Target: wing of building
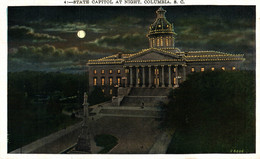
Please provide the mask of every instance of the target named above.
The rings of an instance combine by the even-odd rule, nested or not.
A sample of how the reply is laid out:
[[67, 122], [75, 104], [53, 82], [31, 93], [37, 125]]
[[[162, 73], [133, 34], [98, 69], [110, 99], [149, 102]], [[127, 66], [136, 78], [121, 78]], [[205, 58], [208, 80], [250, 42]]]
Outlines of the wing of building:
[[173, 29], [173, 26], [167, 20], [165, 16], [166, 11], [161, 7], [156, 11], [157, 17], [154, 23], [150, 25], [148, 36], [150, 48], [142, 50], [139, 52], [132, 54], [124, 54], [120, 53], [110, 56], [95, 60], [89, 60], [87, 64], [89, 68], [89, 83], [90, 87], [97, 86], [101, 86], [103, 91], [107, 94], [114, 94], [115, 87], [125, 86], [126, 87], [178, 87], [179, 83], [185, 81], [187, 74], [195, 72], [226, 70], [234, 70], [239, 69], [242, 63], [245, 59], [243, 54], [231, 54], [214, 51], [194, 51], [184, 52], [175, 47], [175, 38], [176, 34]]

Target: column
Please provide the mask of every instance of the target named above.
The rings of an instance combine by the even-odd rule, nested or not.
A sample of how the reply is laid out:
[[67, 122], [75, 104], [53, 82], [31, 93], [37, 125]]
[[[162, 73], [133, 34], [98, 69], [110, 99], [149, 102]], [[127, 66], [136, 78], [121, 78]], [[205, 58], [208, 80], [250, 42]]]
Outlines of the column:
[[138, 80], [138, 73], [139, 75], [138, 70], [138, 66], [136, 66], [136, 87], [139, 87]]
[[159, 87], [158, 82], [158, 69], [157, 71], [158, 67], [156, 65], [155, 68], [156, 72], [155, 70], [156, 78], [155, 77], [156, 81], [155, 79], [156, 82], [156, 88], [158, 88]]
[[186, 66], [188, 65], [185, 64], [181, 65], [183, 66], [183, 81], [187, 80], [186, 79]]
[[142, 87], [145, 87], [145, 68], [146, 67], [142, 66], [142, 77], [143, 75], [142, 80], [143, 80]]
[[178, 78], [178, 65], [175, 65], [176, 70], [175, 74], [176, 82], [175, 87], [176, 87], [180, 86], [177, 84], [179, 83]]
[[151, 65], [148, 65], [149, 71], [149, 86], [147, 87], [151, 87], [152, 84], [151, 79]]
[[162, 87], [165, 87], [164, 76], [164, 65], [161, 65], [162, 69]]
[[168, 65], [168, 69], [169, 77], [168, 87], [172, 88], [170, 87], [172, 87], [171, 78], [171, 65]]
[[130, 68], [130, 87], [133, 87], [133, 77], [132, 70], [132, 66], [128, 67]]

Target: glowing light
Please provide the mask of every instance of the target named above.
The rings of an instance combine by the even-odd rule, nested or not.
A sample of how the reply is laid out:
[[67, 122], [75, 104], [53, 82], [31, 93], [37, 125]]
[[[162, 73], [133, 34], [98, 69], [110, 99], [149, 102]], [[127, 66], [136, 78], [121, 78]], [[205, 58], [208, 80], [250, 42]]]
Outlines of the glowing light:
[[86, 34], [84, 30], [81, 30], [77, 32], [77, 36], [82, 39], [83, 38], [87, 35]]

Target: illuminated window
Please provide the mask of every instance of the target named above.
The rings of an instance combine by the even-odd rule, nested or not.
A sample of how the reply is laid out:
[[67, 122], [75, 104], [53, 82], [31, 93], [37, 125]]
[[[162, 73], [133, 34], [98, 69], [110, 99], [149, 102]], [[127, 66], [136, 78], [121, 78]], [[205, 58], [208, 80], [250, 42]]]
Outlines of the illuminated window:
[[158, 25], [159, 29], [161, 26], [162, 25]]
[[129, 69], [125, 69], [125, 73], [129, 73]]
[[138, 68], [137, 70], [138, 74], [140, 71]]
[[155, 85], [159, 85], [159, 78], [157, 78], [157, 84], [156, 82], [156, 78], [154, 78], [154, 83]]
[[105, 78], [101, 78], [101, 85], [104, 86], [105, 84]]
[[111, 76], [109, 79], [109, 85], [113, 85], [113, 78]]
[[102, 90], [103, 94], [105, 92], [103, 88]]
[[97, 70], [96, 69], [92, 71], [94, 72], [92, 73], [97, 74]]
[[161, 39], [157, 38], [157, 46], [161, 45], [160, 44], [160, 40]]
[[109, 91], [110, 96], [111, 95], [112, 95], [113, 92], [111, 88]]
[[121, 72], [120, 68], [119, 70], [118, 68], [117, 73], [120, 74]]
[[101, 74], [105, 74], [105, 70], [103, 68], [101, 71]]
[[213, 67], [210, 69], [213, 71], [216, 69]]
[[166, 42], [166, 46], [169, 46], [169, 39], [167, 37]]
[[121, 83], [121, 78], [119, 78], [121, 77], [117, 78], [117, 84], [120, 85]]
[[191, 72], [195, 72], [195, 68], [192, 67], [191, 70]]
[[170, 25], [166, 25], [167, 29], [169, 26]]
[[173, 72], [176, 72], [176, 68], [174, 68]]
[[225, 67], [220, 68], [224, 71], [225, 71]]
[[112, 74], [113, 72], [112, 68], [111, 70], [110, 68], [109, 73]]
[[205, 68], [203, 66], [201, 69], [201, 72], [204, 72], [205, 70]]
[[159, 72], [159, 69], [154, 69], [154, 74], [156, 75], [157, 74], [158, 76]]
[[235, 70], [236, 68], [237, 67], [232, 67], [232, 70]]
[[177, 83], [176, 78], [174, 78], [173, 83], [174, 84], [176, 84]]
[[96, 86], [97, 84], [97, 78], [93, 78], [93, 85]]

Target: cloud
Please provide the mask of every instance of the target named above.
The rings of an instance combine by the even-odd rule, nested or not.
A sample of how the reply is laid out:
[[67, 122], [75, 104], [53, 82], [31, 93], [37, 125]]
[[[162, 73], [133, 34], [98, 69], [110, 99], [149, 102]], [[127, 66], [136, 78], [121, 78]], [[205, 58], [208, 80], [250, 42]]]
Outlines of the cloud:
[[21, 46], [16, 49], [12, 48], [9, 49], [9, 58], [18, 58], [23, 59], [27, 61], [34, 62], [56, 61], [73, 60], [78, 60], [78, 61], [82, 60], [86, 60], [89, 58], [89, 54], [87, 50], [81, 51], [76, 47], [73, 47], [64, 49], [56, 48], [55, 46], [46, 44], [45, 45], [39, 46]]
[[66, 40], [58, 36], [54, 36], [47, 34], [39, 33], [35, 33], [33, 28], [24, 26], [15, 25], [15, 26], [10, 27], [8, 30], [8, 36], [10, 40], [21, 40], [30, 41], [35, 43], [40, 42], [47, 42], [60, 41], [64, 41]]
[[109, 48], [125, 49], [135, 51], [148, 47], [148, 40], [145, 35], [137, 33], [131, 34], [128, 33], [123, 35], [116, 34], [118, 35], [108, 36], [103, 36], [94, 40], [88, 43], [94, 44], [98, 46]]

